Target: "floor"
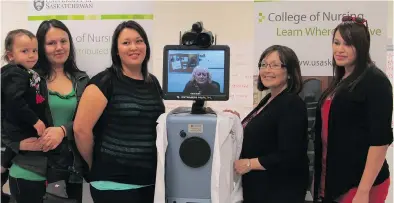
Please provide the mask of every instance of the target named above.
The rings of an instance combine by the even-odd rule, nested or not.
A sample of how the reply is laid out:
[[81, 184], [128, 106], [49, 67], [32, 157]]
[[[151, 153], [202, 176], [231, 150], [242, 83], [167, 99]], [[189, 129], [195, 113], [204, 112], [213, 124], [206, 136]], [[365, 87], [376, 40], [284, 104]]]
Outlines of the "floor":
[[[84, 183], [83, 192], [83, 203], [93, 203], [93, 202], [90, 195], [89, 185], [88, 183]], [[312, 203], [312, 198], [310, 193], [308, 191], [308, 194], [307, 194], [305, 203]], [[8, 182], [4, 185], [4, 192], [9, 193]]]

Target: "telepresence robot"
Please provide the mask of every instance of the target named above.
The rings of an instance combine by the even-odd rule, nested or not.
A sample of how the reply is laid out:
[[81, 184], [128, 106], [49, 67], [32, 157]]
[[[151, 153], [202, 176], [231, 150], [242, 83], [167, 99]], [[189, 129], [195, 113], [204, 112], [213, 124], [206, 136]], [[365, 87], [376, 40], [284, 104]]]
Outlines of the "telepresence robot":
[[167, 117], [167, 135], [168, 145], [166, 153], [165, 174], [166, 203], [211, 203], [211, 176], [212, 160], [214, 148], [216, 124], [217, 118], [215, 112], [210, 108], [204, 107], [205, 101], [225, 101], [229, 99], [229, 78], [230, 70], [229, 65], [230, 48], [225, 45], [212, 45], [213, 39], [212, 34], [204, 30], [201, 22], [196, 22], [193, 26], [192, 30], [183, 35], [181, 41], [181, 45], [167, 45], [164, 49], [163, 87], [165, 100], [194, 100], [193, 107], [179, 107], [170, 112]]

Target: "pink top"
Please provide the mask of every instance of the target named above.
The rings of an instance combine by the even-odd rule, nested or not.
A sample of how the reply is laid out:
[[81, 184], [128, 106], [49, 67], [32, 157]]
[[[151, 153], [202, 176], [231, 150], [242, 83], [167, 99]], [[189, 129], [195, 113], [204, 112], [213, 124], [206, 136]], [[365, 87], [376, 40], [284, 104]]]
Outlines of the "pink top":
[[323, 197], [324, 197], [325, 182], [326, 170], [326, 166], [327, 148], [328, 128], [328, 121], [331, 103], [332, 103], [332, 99], [329, 97], [327, 97], [322, 106], [321, 112], [322, 122], [322, 130], [321, 134], [322, 146], [322, 169], [321, 174], [320, 191], [319, 195]]

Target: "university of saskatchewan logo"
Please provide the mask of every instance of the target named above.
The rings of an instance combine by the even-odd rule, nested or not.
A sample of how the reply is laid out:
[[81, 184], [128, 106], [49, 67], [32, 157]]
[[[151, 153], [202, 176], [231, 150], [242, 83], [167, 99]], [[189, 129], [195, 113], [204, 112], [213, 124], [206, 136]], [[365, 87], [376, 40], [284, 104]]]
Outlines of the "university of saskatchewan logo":
[[38, 11], [42, 10], [44, 7], [44, 5], [45, 1], [43, 0], [34, 0], [33, 4], [35, 9]]
[[265, 18], [265, 15], [264, 17], [263, 13], [260, 12], [258, 18], [259, 23], [262, 23]]

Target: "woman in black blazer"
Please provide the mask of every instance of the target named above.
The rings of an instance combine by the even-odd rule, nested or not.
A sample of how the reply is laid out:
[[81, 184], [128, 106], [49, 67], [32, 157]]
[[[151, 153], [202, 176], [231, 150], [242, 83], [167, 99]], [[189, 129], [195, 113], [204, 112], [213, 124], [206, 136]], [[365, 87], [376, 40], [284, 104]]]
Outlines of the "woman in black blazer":
[[388, 193], [390, 182], [388, 165], [385, 159], [388, 147], [393, 142], [393, 133], [391, 128], [393, 105], [393, 96], [391, 83], [385, 74], [375, 66], [370, 57], [369, 51], [370, 45], [370, 36], [366, 20], [349, 16], [345, 16], [340, 24], [335, 28], [332, 40], [333, 56], [333, 66], [335, 73], [333, 82], [322, 95], [316, 113], [316, 119], [315, 130], [316, 134], [315, 149], [315, 186], [314, 192], [315, 202], [330, 203], [334, 202], [345, 203], [384, 203]]
[[306, 104], [298, 95], [302, 88], [302, 80], [300, 70], [299, 61], [293, 50], [287, 47], [278, 45], [274, 45], [265, 50], [261, 56], [258, 64], [260, 79], [258, 83], [259, 90], [269, 89], [270, 93], [262, 99], [258, 106], [243, 120], [244, 132], [243, 148], [241, 154], [241, 159], [235, 162], [235, 168], [236, 172], [243, 175], [242, 179], [244, 203], [304, 203], [309, 180], [307, 149], [308, 142], [307, 129], [308, 125]]

